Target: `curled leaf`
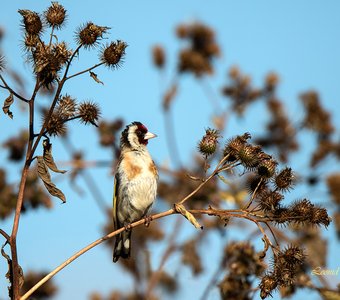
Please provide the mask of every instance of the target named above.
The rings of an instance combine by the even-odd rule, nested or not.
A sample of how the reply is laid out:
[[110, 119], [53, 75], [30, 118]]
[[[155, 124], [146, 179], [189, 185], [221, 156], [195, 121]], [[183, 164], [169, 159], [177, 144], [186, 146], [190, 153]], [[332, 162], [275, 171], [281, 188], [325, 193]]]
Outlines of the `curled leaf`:
[[44, 151], [43, 152], [43, 158], [45, 163], [48, 168], [54, 172], [58, 173], [62, 173], [62, 174], [66, 172], [66, 170], [59, 170], [55, 163], [52, 154], [52, 145], [47, 138], [43, 142]]
[[2, 107], [4, 113], [8, 115], [12, 120], [13, 118], [13, 114], [9, 109], [13, 102], [14, 102], [14, 98], [12, 92], [5, 100], [3, 105], [3, 109]]
[[96, 82], [101, 84], [104, 85], [104, 83], [98, 79], [97, 74], [91, 71], [90, 70], [90, 75]]
[[[12, 261], [8, 254], [4, 251], [4, 247], [6, 246], [7, 242], [1, 247], [1, 255], [7, 260], [8, 266], [8, 270], [5, 276], [9, 281], [11, 284], [10, 288], [9, 286], [8, 289], [8, 293], [10, 298], [12, 298], [13, 295], [12, 290], [13, 274], [12, 265]], [[18, 266], [19, 270], [19, 287], [21, 288], [24, 282], [24, 278], [23, 271], [20, 265]]]
[[193, 215], [187, 210], [185, 208], [182, 204], [179, 204], [175, 203], [174, 205], [176, 212], [177, 212], [183, 215], [187, 220], [193, 224], [195, 228], [199, 229], [203, 229], [203, 226], [201, 226]]
[[45, 163], [43, 156], [39, 156], [37, 157], [38, 163], [38, 169], [37, 167], [38, 176], [40, 177], [49, 193], [53, 196], [58, 197], [65, 204], [66, 200], [65, 196], [61, 190], [59, 190], [51, 180], [47, 165]]

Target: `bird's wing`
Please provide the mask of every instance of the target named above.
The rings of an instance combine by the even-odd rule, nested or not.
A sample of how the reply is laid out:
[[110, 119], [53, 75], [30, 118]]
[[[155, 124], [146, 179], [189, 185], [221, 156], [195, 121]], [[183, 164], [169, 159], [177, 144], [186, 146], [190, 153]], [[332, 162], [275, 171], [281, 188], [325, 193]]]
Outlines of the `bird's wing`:
[[118, 226], [117, 213], [117, 205], [118, 195], [119, 179], [117, 175], [116, 175], [114, 179], [114, 183], [113, 200], [113, 221], [114, 227], [116, 230]]

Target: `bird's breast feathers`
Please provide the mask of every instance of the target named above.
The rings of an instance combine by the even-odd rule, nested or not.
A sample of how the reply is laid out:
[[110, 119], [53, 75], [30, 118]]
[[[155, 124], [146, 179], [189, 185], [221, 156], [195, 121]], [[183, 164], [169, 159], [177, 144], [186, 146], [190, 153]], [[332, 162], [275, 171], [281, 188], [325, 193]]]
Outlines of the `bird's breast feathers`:
[[140, 210], [144, 210], [152, 204], [155, 199], [156, 195], [158, 174], [155, 165], [150, 156], [147, 152], [140, 153], [135, 151], [130, 151], [122, 154], [122, 158], [118, 167], [118, 171], [120, 179], [120, 191], [118, 191], [123, 201], [128, 201], [136, 208]]

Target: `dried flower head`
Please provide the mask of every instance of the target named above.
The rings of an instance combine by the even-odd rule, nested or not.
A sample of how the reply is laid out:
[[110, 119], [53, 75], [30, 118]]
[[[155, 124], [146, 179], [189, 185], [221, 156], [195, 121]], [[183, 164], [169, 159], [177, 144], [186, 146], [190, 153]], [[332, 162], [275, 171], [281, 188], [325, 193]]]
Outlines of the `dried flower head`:
[[206, 74], [211, 74], [213, 71], [212, 60], [219, 55], [219, 47], [215, 40], [215, 36], [214, 31], [205, 25], [198, 23], [195, 23], [187, 25], [180, 25], [177, 29], [177, 35], [181, 38], [189, 40], [189, 46], [185, 48], [180, 51], [178, 67], [179, 72], [191, 72], [198, 76]]
[[59, 29], [64, 23], [66, 16], [66, 10], [62, 5], [57, 2], [52, 2], [51, 6], [44, 12], [45, 18], [50, 27], [54, 27]]
[[28, 34], [37, 35], [42, 32], [43, 27], [42, 22], [38, 13], [28, 10], [18, 10], [18, 11], [23, 17], [23, 25], [25, 29]]
[[290, 213], [291, 216], [294, 217], [296, 222], [301, 222], [310, 221], [313, 216], [313, 211], [314, 205], [307, 199], [301, 199], [303, 200], [298, 200], [293, 202], [289, 207]]
[[160, 69], [164, 67], [165, 63], [165, 52], [163, 47], [159, 45], [155, 45], [152, 50], [153, 58], [153, 62], [156, 67]]
[[58, 73], [63, 67], [71, 56], [71, 51], [67, 47], [65, 42], [54, 44], [50, 47], [48, 47], [41, 42], [36, 46], [35, 50], [32, 54], [32, 59], [34, 66], [34, 70], [37, 76], [42, 83], [47, 87], [52, 83], [58, 78]]
[[272, 292], [276, 289], [278, 285], [278, 281], [275, 275], [271, 273], [268, 273], [262, 277], [259, 287], [261, 292], [260, 293], [261, 298], [264, 299], [271, 295]]
[[326, 208], [318, 207], [317, 206], [313, 208], [313, 212], [311, 220], [311, 223], [319, 226], [322, 225], [326, 227], [328, 227], [331, 221], [331, 219], [328, 215]]
[[262, 159], [257, 169], [257, 174], [263, 178], [268, 179], [275, 175], [276, 168], [278, 164], [275, 160], [269, 157], [264, 157], [266, 158]]
[[75, 116], [76, 110], [76, 100], [69, 95], [65, 94], [67, 95], [62, 96], [59, 101], [56, 110], [63, 118], [68, 119]]
[[247, 140], [251, 138], [251, 135], [248, 133], [246, 133], [241, 136], [237, 136], [231, 139], [226, 143], [224, 151], [224, 156], [227, 156], [227, 154], [230, 161], [238, 159], [238, 154], [247, 142]]
[[99, 106], [95, 103], [88, 101], [81, 103], [78, 108], [78, 113], [82, 122], [86, 124], [89, 123], [93, 124], [93, 125], [97, 126], [96, 122], [98, 119], [100, 115], [100, 111]]
[[203, 75], [204, 74], [212, 74], [212, 67], [210, 64], [201, 53], [188, 49], [183, 49], [180, 53], [179, 63], [178, 68], [179, 72], [191, 72], [195, 74], [195, 75], [199, 77]]
[[[51, 136], [62, 136], [66, 134], [67, 128], [65, 122], [65, 118], [57, 112], [54, 112], [48, 120], [47, 124], [46, 125], [46, 132]], [[44, 117], [44, 124], [45, 124], [47, 116], [47, 113]]]
[[205, 134], [199, 143], [198, 148], [201, 153], [207, 157], [208, 156], [212, 155], [216, 150], [219, 136], [219, 132], [217, 130], [208, 128]]
[[266, 212], [273, 212], [278, 208], [279, 208], [280, 203], [283, 199], [284, 198], [283, 195], [276, 191], [271, 191], [269, 190], [259, 193], [259, 197], [258, 200], [260, 209]]
[[24, 42], [23, 49], [23, 50], [28, 51], [33, 51], [37, 46], [40, 41], [40, 39], [38, 35], [26, 33], [24, 39], [23, 44]]
[[260, 177], [253, 174], [252, 175], [248, 177], [245, 184], [246, 186], [246, 190], [251, 194], [253, 194], [255, 192], [260, 193], [268, 191], [267, 190], [267, 182]]
[[86, 48], [95, 47], [97, 44], [99, 39], [101, 39], [104, 33], [106, 33], [109, 28], [109, 27], [98, 26], [91, 22], [88, 22], [79, 28], [77, 34], [77, 44], [82, 45]]
[[262, 150], [260, 146], [254, 146], [247, 143], [238, 151], [237, 156], [238, 158], [241, 163], [246, 169], [251, 170], [255, 169], [259, 164], [261, 160], [261, 156]]
[[281, 191], [285, 191], [289, 190], [293, 186], [295, 178], [294, 174], [291, 168], [287, 167], [286, 167], [277, 174], [274, 179], [274, 184], [277, 189]]
[[101, 50], [101, 60], [105, 65], [109, 67], [116, 68], [120, 67], [120, 66], [123, 61], [125, 54], [125, 50], [127, 46], [125, 42], [118, 40], [116, 42], [112, 42]]

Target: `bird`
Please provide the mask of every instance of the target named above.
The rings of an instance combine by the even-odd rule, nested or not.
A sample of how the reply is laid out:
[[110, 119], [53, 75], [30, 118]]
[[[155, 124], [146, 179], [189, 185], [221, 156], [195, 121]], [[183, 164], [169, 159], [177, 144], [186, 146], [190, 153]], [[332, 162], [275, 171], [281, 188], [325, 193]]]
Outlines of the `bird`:
[[157, 189], [158, 173], [156, 166], [149, 153], [147, 146], [150, 139], [157, 137], [157, 135], [148, 131], [147, 127], [140, 122], [136, 121], [128, 125], [122, 132], [120, 142], [120, 155], [116, 169], [114, 184], [113, 207], [113, 221], [115, 230], [125, 226], [125, 230], [116, 236], [113, 252], [113, 262], [117, 262], [120, 257], [125, 259], [130, 257], [131, 251], [131, 239], [132, 229], [127, 227], [129, 224], [146, 217], [152, 206], [156, 198]]

